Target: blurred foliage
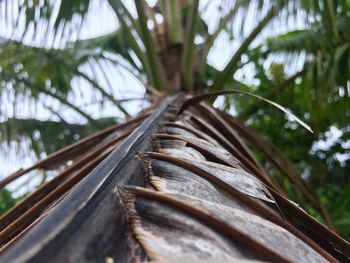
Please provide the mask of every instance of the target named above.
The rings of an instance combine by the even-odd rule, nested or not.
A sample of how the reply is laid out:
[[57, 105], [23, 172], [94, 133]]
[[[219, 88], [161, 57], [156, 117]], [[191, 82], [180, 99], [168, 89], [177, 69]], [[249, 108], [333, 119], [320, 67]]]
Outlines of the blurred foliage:
[[16, 199], [12, 197], [11, 193], [6, 189], [1, 189], [0, 192], [0, 216], [2, 215], [12, 207], [16, 204]]
[[[32, 148], [38, 158], [43, 158], [42, 154], [48, 155], [58, 150], [64, 146], [69, 145], [82, 138], [94, 132], [99, 131], [94, 126], [87, 124], [71, 124], [64, 121], [43, 121], [32, 119], [19, 119], [11, 118], [4, 122], [0, 122], [0, 141], [17, 141], [19, 142], [25, 138], [30, 142], [30, 148]], [[97, 120], [101, 128], [106, 128], [116, 123], [116, 118], [104, 118]]]

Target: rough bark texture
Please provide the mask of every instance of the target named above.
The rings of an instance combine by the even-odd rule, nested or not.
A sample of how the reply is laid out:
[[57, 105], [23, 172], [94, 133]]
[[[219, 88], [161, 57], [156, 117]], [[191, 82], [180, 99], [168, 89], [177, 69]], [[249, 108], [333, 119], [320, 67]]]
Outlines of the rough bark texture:
[[333, 232], [316, 221], [290, 200], [259, 163], [227, 118], [223, 118], [220, 113], [204, 103], [191, 107], [179, 115], [178, 111], [186, 99], [185, 95], [179, 94], [167, 100], [150, 114], [150, 109], [128, 123], [91, 137], [92, 143], [86, 140], [71, 146], [31, 169], [39, 168], [48, 163], [70, 160], [74, 161], [71, 166], [29, 196], [20, 204], [0, 219], [0, 239], [2, 246], [0, 262], [102, 262], [135, 262], [148, 261], [177, 262], [185, 260], [203, 262], [207, 260], [226, 262], [349, 262], [350, 245]]

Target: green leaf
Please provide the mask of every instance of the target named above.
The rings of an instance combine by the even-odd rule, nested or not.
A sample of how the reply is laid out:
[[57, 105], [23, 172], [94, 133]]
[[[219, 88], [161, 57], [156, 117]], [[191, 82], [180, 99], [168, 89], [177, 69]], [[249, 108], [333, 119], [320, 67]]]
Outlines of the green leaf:
[[297, 122], [306, 129], [312, 133], [314, 133], [313, 132], [310, 126], [305, 123], [297, 117], [292, 113], [282, 106], [274, 102], [257, 95], [249, 92], [238, 90], [222, 90], [224, 91], [212, 92], [206, 93], [201, 95], [195, 96], [185, 101], [178, 112], [178, 114], [180, 114], [190, 106], [212, 97], [216, 97], [221, 95], [236, 94], [246, 95], [254, 97], [258, 99], [266, 102], [274, 106], [283, 112], [291, 118]]
[[191, 90], [192, 88], [193, 67], [194, 55], [196, 47], [194, 43], [196, 28], [198, 21], [198, 10], [199, 0], [194, 0], [190, 6], [188, 12], [188, 17], [186, 23], [187, 31], [184, 44], [182, 56], [181, 60], [182, 66], [182, 73], [184, 88], [186, 90]]
[[139, 20], [138, 20], [140, 28], [141, 33], [141, 37], [146, 49], [146, 56], [148, 60], [155, 87], [159, 90], [165, 90], [165, 76], [159, 58], [156, 53], [156, 46], [147, 25], [148, 19], [144, 12], [146, 10], [144, 1], [135, 1], [135, 4], [138, 15]]

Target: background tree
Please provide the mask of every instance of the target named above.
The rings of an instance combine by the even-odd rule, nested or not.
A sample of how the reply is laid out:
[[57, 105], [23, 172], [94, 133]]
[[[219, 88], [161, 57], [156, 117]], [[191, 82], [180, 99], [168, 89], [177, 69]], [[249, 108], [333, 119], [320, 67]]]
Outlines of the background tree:
[[[198, 93], [236, 88], [256, 93], [278, 102], [307, 120], [315, 130], [315, 135], [307, 134], [291, 119], [254, 99], [234, 96], [219, 99], [216, 103], [230, 111], [235, 112], [271, 141], [279, 145], [284, 153], [299, 165], [297, 170], [317, 189], [323, 203], [330, 211], [335, 220], [335, 225], [349, 235], [349, 221], [344, 208], [349, 205], [350, 199], [349, 191], [341, 186], [350, 183], [345, 169], [349, 164], [348, 158], [349, 82], [349, 1], [263, 1], [175, 1], [135, 1], [133, 5], [126, 1], [109, 0], [106, 4], [114, 13], [116, 20], [116, 28], [113, 32], [89, 39], [79, 39], [79, 31], [91, 12], [93, 1], [61, 1], [1, 1], [3, 19], [13, 31], [8, 38], [1, 38], [0, 63], [1, 113], [5, 117], [1, 123], [1, 141], [6, 142], [20, 141], [28, 145], [39, 159], [83, 136], [124, 119], [131, 114], [126, 104], [138, 97], [120, 97], [122, 89], [117, 89], [112, 76], [118, 70], [133, 76], [144, 85], [146, 93], [140, 108], [161, 99], [164, 94], [170, 94], [181, 91]], [[295, 183], [271, 167], [267, 167], [295, 197], [296, 201], [300, 202], [317, 216], [320, 211], [310, 199], [297, 193]], [[77, 103], [82, 95], [90, 94], [91, 102], [100, 105], [98, 109], [102, 112], [113, 105], [120, 119], [93, 112], [91, 105], [85, 107]], [[223, 55], [220, 47], [234, 46], [234, 51], [220, 69], [211, 56]], [[339, 140], [333, 144], [327, 143], [329, 149], [320, 147], [316, 140], [334, 136], [329, 129], [340, 131]], [[17, 117], [20, 107], [38, 108], [33, 114]], [[54, 120], [40, 118], [43, 112], [50, 113]], [[70, 115], [79, 116], [78, 121], [67, 121]], [[331, 205], [337, 199], [340, 205], [336, 207]]]

